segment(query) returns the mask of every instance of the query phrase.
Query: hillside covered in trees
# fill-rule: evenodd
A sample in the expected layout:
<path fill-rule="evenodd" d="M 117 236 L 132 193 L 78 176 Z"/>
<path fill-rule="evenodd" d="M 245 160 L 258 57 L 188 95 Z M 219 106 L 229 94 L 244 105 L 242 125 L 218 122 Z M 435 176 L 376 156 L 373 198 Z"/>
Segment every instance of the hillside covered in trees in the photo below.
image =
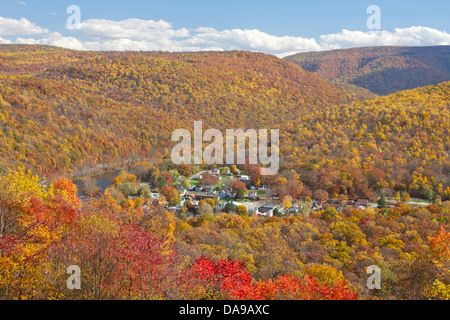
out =
<path fill-rule="evenodd" d="M 39 174 L 50 174 L 56 171 L 87 167 L 119 159 L 146 158 L 165 151 L 171 146 L 170 141 L 171 134 L 175 129 L 184 127 L 192 130 L 195 119 L 203 121 L 204 127 L 225 128 L 271 128 L 283 126 L 288 120 L 300 116 L 303 110 L 349 101 L 351 96 L 332 86 L 318 77 L 290 63 L 269 55 L 244 52 L 200 53 L 110 52 L 79 52 L 40 46 L 16 46 L 2 45 L 0 49 L 0 165 L 5 168 L 20 162 Z"/>
<path fill-rule="evenodd" d="M 400 91 L 439 83 L 450 80 L 450 46 L 437 46 L 433 47 L 377 47 L 357 48 L 319 52 L 300 53 L 284 58 L 299 65 L 304 69 L 313 72 L 323 78 L 345 87 L 356 95 L 369 98 L 373 94 L 383 95 Z"/>
<path fill-rule="evenodd" d="M 450 199 L 450 159 L 449 155 L 450 145 L 449 131 L 450 115 L 450 81 L 440 84 L 401 92 L 371 100 L 358 101 L 348 104 L 330 106 L 321 110 L 316 110 L 300 119 L 296 119 L 285 127 L 283 158 L 283 168 L 296 170 L 300 175 L 300 180 L 312 190 L 324 189 L 332 195 L 347 194 L 354 197 L 374 197 L 382 189 L 392 196 L 397 192 L 408 191 L 411 195 L 425 199 Z"/>
<path fill-rule="evenodd" d="M 164 209 L 164 200 L 150 204 L 146 210 L 130 201 L 124 206 L 118 205 L 108 192 L 101 198 L 82 203 L 76 196 L 76 187 L 66 178 L 57 179 L 48 187 L 44 187 L 36 176 L 19 171 L 0 177 L 0 299 L 246 299 L 343 300 L 366 299 L 449 299 L 450 234 L 448 230 L 450 218 L 450 202 L 421 208 L 413 208 L 403 204 L 391 209 L 361 210 L 350 207 L 339 213 L 331 207 L 317 212 L 303 212 L 297 216 L 263 218 L 251 215 L 217 212 L 187 218 Z M 80 290 L 66 290 L 67 266 L 75 265 L 82 269 Z M 377 265 L 381 271 L 381 287 L 371 291 L 366 284 L 367 278 L 366 267 Z"/>
<path fill-rule="evenodd" d="M 351 85 L 349 93 L 344 90 L 348 84 L 310 72 L 291 62 L 260 53 L 236 52 L 169 53 L 161 52 L 81 52 L 41 46 L 1 45 L 0 50 L 0 299 L 347 299 L 448 299 L 450 295 L 450 156 L 450 82 L 443 82 L 378 97 Z M 185 128 L 192 132 L 194 121 L 203 121 L 204 129 L 280 129 L 280 171 L 275 176 L 261 176 L 259 166 L 249 164 L 219 168 L 212 165 L 174 165 L 170 159 L 171 135 L 175 129 Z M 248 186 L 237 177 L 238 168 L 248 176 L 250 185 L 272 200 L 278 199 L 286 210 L 298 204 L 296 213 L 261 217 L 240 205 L 217 210 L 217 197 L 200 200 L 197 209 L 189 199 L 175 212 L 168 208 L 181 202 L 178 186 L 189 184 L 192 175 L 215 168 L 219 175 L 206 174 L 195 181 L 204 187 L 219 184 L 220 171 L 227 169 L 228 187 L 243 199 Z M 115 178 L 102 196 L 94 195 L 83 202 L 77 196 L 77 188 L 69 177 L 99 165 L 120 167 L 125 162 L 135 163 L 140 176 L 124 172 Z M 78 265 L 83 271 L 81 290 L 71 291 L 66 288 L 68 265 Z M 371 290 L 367 287 L 367 267 L 372 265 L 381 267 L 381 289 Z M 357 198 L 379 202 L 379 207 L 362 209 L 346 203 Z M 321 204 L 332 200 L 344 204 L 338 211 L 332 206 L 312 209 L 313 200 Z M 410 196 L 428 202 L 419 208 L 408 204 Z M 395 204 L 387 206 L 385 197 L 395 198 Z M 403 75 L 405 83 L 415 78 L 413 74 Z M 360 94 L 373 97 L 365 100 L 355 99 Z M 398 49 L 386 48 L 391 53 Z"/>
<path fill-rule="evenodd" d="M 280 129 L 281 171 L 293 170 L 300 175 L 305 197 L 318 190 L 355 197 L 376 197 L 380 188 L 392 193 L 406 191 L 417 197 L 446 199 L 450 196 L 449 165 L 449 82 L 369 100 L 350 102 L 352 97 L 299 67 L 269 55 L 243 52 L 199 53 L 174 54 L 149 52 L 110 53 L 79 52 L 39 46 L 2 46 L 3 73 L 0 77 L 0 159 L 3 169 L 19 164 L 41 175 L 64 171 L 72 173 L 77 169 L 127 160 L 160 159 L 167 158 L 174 143 L 170 141 L 172 132 L 178 128 L 185 128 L 192 132 L 194 120 L 203 121 L 204 128 L 255 128 Z"/>

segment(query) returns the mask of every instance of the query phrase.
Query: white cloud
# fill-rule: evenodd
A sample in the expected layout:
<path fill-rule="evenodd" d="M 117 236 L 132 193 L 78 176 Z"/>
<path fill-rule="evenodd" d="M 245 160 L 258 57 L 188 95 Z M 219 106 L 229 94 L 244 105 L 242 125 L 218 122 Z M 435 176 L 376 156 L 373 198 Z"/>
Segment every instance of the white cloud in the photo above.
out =
<path fill-rule="evenodd" d="M 299 37 L 290 37 L 286 36 L 280 37 L 267 34 L 256 29 L 250 30 L 235 29 L 231 30 L 218 31 L 212 28 L 198 28 L 193 36 L 186 40 L 185 43 L 191 46 L 203 48 L 206 47 L 217 47 L 226 50 L 240 50 L 259 51 L 268 53 L 279 54 L 292 51 L 305 51 L 320 50 L 320 46 L 315 39 Z"/>
<path fill-rule="evenodd" d="M 443 45 L 450 44 L 450 35 L 446 32 L 426 27 L 419 26 L 407 28 L 398 28 L 393 31 L 357 31 L 343 30 L 339 33 L 320 36 L 319 40 L 312 38 L 285 36 L 274 36 L 256 29 L 251 30 L 245 29 L 219 30 L 208 27 L 201 27 L 191 30 L 183 29 L 175 29 L 172 24 L 162 20 L 156 21 L 150 20 L 130 19 L 119 21 L 92 19 L 81 23 L 80 28 L 77 32 L 94 40 L 94 42 L 83 43 L 88 50 L 156 50 L 169 51 L 242 50 L 256 51 L 273 54 L 282 57 L 299 52 L 367 46 L 398 45 L 412 46 L 429 45 Z"/>
<path fill-rule="evenodd" d="M 18 20 L 9 18 L 0 17 L 0 35 L 37 35 L 47 33 L 48 31 L 47 29 L 40 27 L 26 19 L 27 18 L 22 18 Z"/>
<path fill-rule="evenodd" d="M 19 20 L 0 17 L 0 36 L 29 36 L 19 37 L 14 42 L 25 44 L 44 44 L 78 50 L 112 50 L 121 51 L 130 50 L 137 51 L 141 50 L 150 51 L 205 51 L 242 50 L 255 51 L 273 54 L 281 57 L 300 52 L 325 50 L 367 46 L 401 45 L 408 46 L 441 45 L 450 45 L 450 34 L 446 32 L 427 27 L 417 26 L 406 28 L 397 28 L 393 31 L 359 31 L 343 30 L 339 33 L 323 35 L 318 39 L 301 37 L 271 35 L 256 29 L 251 30 L 245 29 L 219 30 L 208 27 L 201 27 L 194 29 L 176 28 L 170 23 L 163 20 L 155 21 L 151 20 L 131 19 L 116 21 L 101 19 L 92 19 L 81 22 L 79 29 L 70 30 L 71 36 L 66 36 L 56 32 L 52 32 L 33 23 L 24 18 Z M 11 43 L 10 40 L 0 38 L 0 43 Z"/>
<path fill-rule="evenodd" d="M 92 19 L 81 22 L 77 31 L 84 35 L 97 39 L 122 39 L 139 40 L 156 41 L 162 38 L 166 39 L 188 37 L 190 32 L 186 28 L 178 29 L 173 29 L 171 24 L 162 20 L 157 21 L 136 19 L 128 19 L 120 21 L 116 21 L 100 19 Z"/>
<path fill-rule="evenodd" d="M 21 5 L 25 6 L 28 4 L 26 2 L 18 0 L 15 1 L 15 2 Z"/>
<path fill-rule="evenodd" d="M 5 39 L 1 37 L 0 38 L 0 44 L 12 44 L 13 42 L 11 40 Z"/>
<path fill-rule="evenodd" d="M 419 26 L 415 26 L 407 28 L 396 28 L 394 32 L 386 31 L 367 31 L 369 32 L 343 30 L 341 33 L 324 35 L 320 36 L 322 49 L 335 49 L 355 47 L 366 46 L 385 46 L 389 45 L 402 46 L 415 46 L 438 45 L 450 45 L 450 34 L 444 31 L 440 31 L 432 28 Z"/>
<path fill-rule="evenodd" d="M 219 31 L 213 28 L 201 27 L 191 30 L 185 28 L 175 29 L 172 24 L 162 20 L 157 21 L 136 19 L 129 19 L 118 21 L 99 19 L 90 19 L 80 23 L 79 28 L 73 31 L 95 41 L 82 43 L 87 50 L 150 50 L 173 51 L 201 51 L 244 50 L 257 51 L 281 55 L 287 52 L 293 52 L 317 50 L 321 49 L 316 40 L 311 38 L 295 37 L 279 37 L 268 34 L 255 29 L 251 30 L 236 29 Z"/>
<path fill-rule="evenodd" d="M 85 50 L 85 46 L 79 39 L 72 37 L 65 37 L 61 35 L 61 34 L 57 32 L 53 32 L 40 39 L 28 38 L 17 38 L 16 41 L 17 44 L 45 45 L 61 47 L 76 50 Z"/>

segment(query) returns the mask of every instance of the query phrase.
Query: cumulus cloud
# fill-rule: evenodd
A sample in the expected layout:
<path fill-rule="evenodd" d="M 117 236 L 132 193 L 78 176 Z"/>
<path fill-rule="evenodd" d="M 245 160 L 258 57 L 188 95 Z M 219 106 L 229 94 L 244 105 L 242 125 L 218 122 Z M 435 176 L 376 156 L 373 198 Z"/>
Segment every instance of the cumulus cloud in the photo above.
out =
<path fill-rule="evenodd" d="M 244 50 L 257 51 L 276 54 L 280 54 L 291 51 L 307 51 L 320 50 L 320 46 L 315 39 L 299 37 L 290 37 L 286 36 L 280 37 L 267 34 L 256 29 L 250 30 L 236 29 L 230 30 L 218 31 L 212 28 L 197 28 L 192 36 L 184 42 L 192 47 L 206 48 L 204 47 L 214 48 L 221 48 L 225 50 Z"/>
<path fill-rule="evenodd" d="M 4 36 L 13 35 L 37 35 L 44 34 L 49 32 L 47 29 L 40 27 L 26 19 L 27 18 L 15 19 L 0 17 L 0 35 Z"/>
<path fill-rule="evenodd" d="M 1 37 L 0 38 L 0 44 L 12 44 L 13 42 L 11 40 L 5 39 Z"/>
<path fill-rule="evenodd" d="M 184 28 L 175 29 L 172 24 L 162 20 L 156 21 L 151 20 L 131 19 L 119 21 L 92 19 L 81 23 L 77 32 L 84 36 L 92 38 L 94 41 L 83 43 L 84 47 L 89 50 L 156 50 L 167 51 L 244 50 L 255 51 L 273 54 L 282 57 L 299 52 L 325 50 L 367 46 L 398 45 L 416 46 L 425 45 L 445 45 L 450 44 L 450 35 L 444 31 L 440 31 L 432 28 L 417 26 L 406 28 L 397 28 L 393 31 L 357 31 L 343 30 L 339 33 L 323 35 L 317 40 L 312 38 L 285 36 L 274 36 L 256 29 L 249 30 L 245 29 L 219 30 L 208 27 L 201 27 L 189 30 Z"/>
<path fill-rule="evenodd" d="M 48 33 L 45 37 L 39 39 L 29 38 L 24 38 L 18 37 L 15 42 L 17 44 L 43 45 L 47 45 L 61 47 L 74 50 L 86 50 L 85 46 L 82 41 L 76 38 L 72 37 L 63 37 L 59 32 Z"/>
<path fill-rule="evenodd" d="M 337 49 L 367 46 L 400 45 L 411 46 L 438 45 L 450 45 L 450 34 L 446 32 L 427 27 L 417 26 L 406 28 L 397 28 L 392 31 L 359 31 L 343 30 L 338 33 L 322 35 L 317 39 L 313 38 L 286 36 L 275 36 L 256 29 L 244 29 L 218 30 L 208 27 L 201 27 L 194 29 L 176 28 L 170 23 L 163 20 L 156 21 L 152 20 L 132 19 L 117 21 L 101 19 L 91 19 L 81 22 L 78 29 L 70 30 L 71 35 L 67 36 L 57 32 L 52 32 L 33 23 L 24 18 L 19 20 L 0 17 L 0 36 L 28 36 L 16 38 L 15 42 L 22 44 L 40 44 L 56 46 L 77 50 L 138 51 L 205 51 L 244 50 L 268 53 L 282 57 L 299 52 Z M 12 43 L 7 39 L 0 38 L 0 43 Z"/>
<path fill-rule="evenodd" d="M 311 38 L 295 37 L 279 37 L 268 34 L 255 29 L 251 30 L 236 29 L 219 31 L 213 28 L 203 27 L 190 30 L 185 28 L 175 29 L 172 24 L 162 20 L 157 21 L 136 19 L 129 19 L 118 21 L 99 19 L 91 19 L 80 23 L 78 27 L 74 32 L 93 39 L 93 41 L 82 43 L 86 50 L 150 50 L 173 51 L 200 51 L 245 50 L 256 51 L 281 55 L 287 52 L 309 51 L 321 49 L 316 40 Z"/>
<path fill-rule="evenodd" d="M 188 30 L 184 28 L 180 29 L 173 29 L 172 24 L 162 20 L 157 21 L 136 19 L 128 19 L 120 21 L 116 21 L 101 19 L 91 19 L 80 23 L 77 31 L 82 34 L 95 39 L 124 39 L 137 40 L 156 41 L 160 39 L 166 39 L 188 37 L 190 34 Z"/>
<path fill-rule="evenodd" d="M 394 32 L 384 31 L 371 31 L 367 32 L 344 30 L 340 33 L 324 35 L 320 36 L 322 49 L 335 49 L 355 47 L 366 46 L 382 46 L 386 45 L 405 46 L 447 45 L 450 45 L 450 35 L 446 32 L 427 27 L 417 26 L 406 28 L 396 28 Z"/>

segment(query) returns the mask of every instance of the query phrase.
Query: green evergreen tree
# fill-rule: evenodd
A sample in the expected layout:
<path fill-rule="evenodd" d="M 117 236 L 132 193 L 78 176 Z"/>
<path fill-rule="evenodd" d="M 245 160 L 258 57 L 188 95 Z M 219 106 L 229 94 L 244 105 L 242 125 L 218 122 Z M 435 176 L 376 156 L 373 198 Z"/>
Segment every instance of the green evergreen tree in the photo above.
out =
<path fill-rule="evenodd" d="M 377 203 L 378 203 L 378 208 L 381 209 L 386 208 L 387 204 L 387 202 L 386 197 L 384 193 L 382 193 L 380 197 L 380 198 Z"/>
<path fill-rule="evenodd" d="M 241 200 L 244 200 L 245 196 L 245 192 L 243 188 L 238 188 L 237 193 L 236 191 L 235 199 L 243 201 Z"/>

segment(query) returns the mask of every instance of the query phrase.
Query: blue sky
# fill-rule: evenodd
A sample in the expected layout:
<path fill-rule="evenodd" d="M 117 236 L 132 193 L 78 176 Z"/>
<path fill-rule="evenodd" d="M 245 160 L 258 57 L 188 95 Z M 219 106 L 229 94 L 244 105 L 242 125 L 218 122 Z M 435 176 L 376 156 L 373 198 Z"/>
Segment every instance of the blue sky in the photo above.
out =
<path fill-rule="evenodd" d="M 450 44 L 449 28 L 450 22 L 450 1 L 440 0 L 416 1 L 393 0 L 389 1 L 379 0 L 322 0 L 314 1 L 292 0 L 180 0 L 154 1 L 132 0 L 122 1 L 90 0 L 44 0 L 2 0 L 0 26 L 0 43 L 37 43 L 63 46 L 75 49 L 100 50 L 123 50 L 127 49 L 183 51 L 240 49 L 265 52 L 281 55 L 298 51 L 307 51 L 371 45 L 435 45 Z M 68 5 L 80 6 L 82 27 L 78 30 L 67 30 L 66 21 L 69 16 L 66 12 Z M 366 23 L 370 15 L 365 12 L 369 5 L 378 5 L 381 10 L 381 30 L 368 30 Z M 148 23 L 149 21 L 161 22 L 157 24 Z"/>

